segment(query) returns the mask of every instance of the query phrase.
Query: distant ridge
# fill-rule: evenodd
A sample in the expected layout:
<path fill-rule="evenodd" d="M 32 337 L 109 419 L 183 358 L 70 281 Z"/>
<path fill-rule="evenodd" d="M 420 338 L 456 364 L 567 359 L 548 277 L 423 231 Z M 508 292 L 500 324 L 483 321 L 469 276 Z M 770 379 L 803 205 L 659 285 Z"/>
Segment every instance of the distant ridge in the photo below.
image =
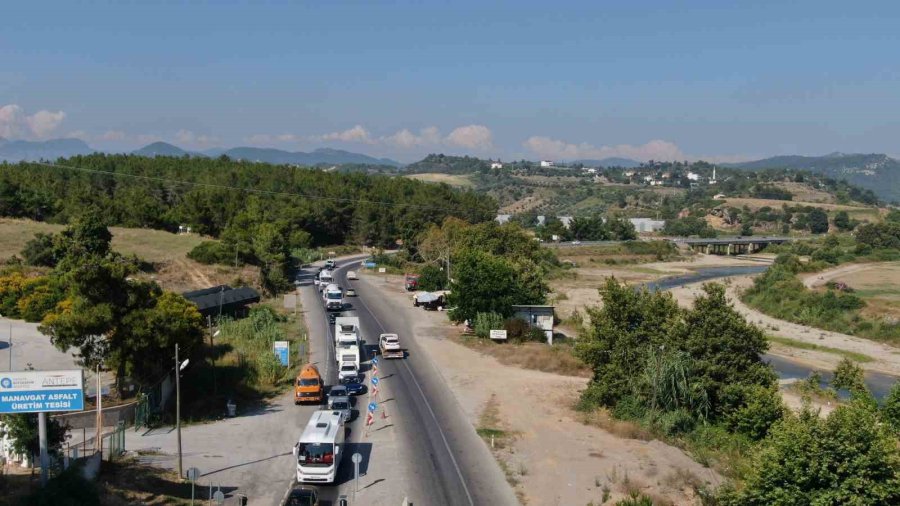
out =
<path fill-rule="evenodd" d="M 189 152 L 169 143 L 163 142 L 154 142 L 132 152 L 132 154 L 149 157 L 164 156 L 180 157 L 185 155 L 194 156 L 205 156 L 201 154 Z"/>
<path fill-rule="evenodd" d="M 805 170 L 837 179 L 843 179 L 850 183 L 873 191 L 879 198 L 889 201 L 900 201 L 900 161 L 883 154 L 848 154 L 836 152 L 821 156 L 799 156 L 795 155 L 779 156 L 754 161 L 724 165 L 730 167 L 752 170 L 779 169 Z"/>
<path fill-rule="evenodd" d="M 277 164 L 286 164 L 310 166 L 319 165 L 362 164 L 373 165 L 384 165 L 399 167 L 402 163 L 386 158 L 377 158 L 362 154 L 330 148 L 320 148 L 310 152 L 293 152 L 271 148 L 241 147 L 235 147 L 219 153 L 233 159 L 263 162 Z"/>
<path fill-rule="evenodd" d="M 65 157 L 90 154 L 96 151 L 80 139 L 70 138 L 53 139 L 42 141 L 8 140 L 0 137 L 0 161 L 15 162 L 23 161 L 50 160 Z"/>
<path fill-rule="evenodd" d="M 575 160 L 569 163 L 572 164 L 580 164 L 589 167 L 611 167 L 634 168 L 640 166 L 641 162 L 631 159 L 616 157 L 609 157 L 602 159 L 585 159 Z"/>

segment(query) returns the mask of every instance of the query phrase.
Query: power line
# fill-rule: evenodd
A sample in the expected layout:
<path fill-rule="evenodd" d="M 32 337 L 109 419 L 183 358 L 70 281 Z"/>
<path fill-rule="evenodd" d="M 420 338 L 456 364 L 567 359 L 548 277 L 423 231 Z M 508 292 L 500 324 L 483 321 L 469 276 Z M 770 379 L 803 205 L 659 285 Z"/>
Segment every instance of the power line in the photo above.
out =
<path fill-rule="evenodd" d="M 451 212 L 458 212 L 460 209 L 443 207 L 401 203 L 389 201 L 382 201 L 352 198 L 330 197 L 318 195 L 240 187 L 218 184 L 180 180 L 160 177 L 109 171 L 64 165 L 49 162 L 40 161 L 36 162 L 27 162 L 35 165 L 104 175 L 114 177 L 124 177 L 171 184 L 252 193 L 274 196 L 279 196 L 331 201 L 349 203 L 362 203 L 393 207 L 402 207 Z"/>

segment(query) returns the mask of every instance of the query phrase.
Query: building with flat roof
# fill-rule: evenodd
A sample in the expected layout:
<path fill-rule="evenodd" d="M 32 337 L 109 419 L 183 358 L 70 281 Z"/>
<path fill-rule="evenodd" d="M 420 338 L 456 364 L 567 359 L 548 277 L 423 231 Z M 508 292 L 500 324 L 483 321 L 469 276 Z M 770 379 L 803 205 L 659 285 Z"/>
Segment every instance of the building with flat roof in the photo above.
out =
<path fill-rule="evenodd" d="M 541 329 L 544 333 L 548 344 L 553 344 L 554 314 L 554 306 L 550 305 L 513 305 L 514 317 L 519 318 L 527 322 L 531 327 Z"/>
<path fill-rule="evenodd" d="M 260 302 L 260 295 L 251 287 L 242 287 L 235 289 L 227 285 L 218 285 L 209 288 L 186 292 L 181 295 L 188 301 L 194 303 L 203 317 L 225 315 L 239 317 L 247 316 L 248 305 Z"/>

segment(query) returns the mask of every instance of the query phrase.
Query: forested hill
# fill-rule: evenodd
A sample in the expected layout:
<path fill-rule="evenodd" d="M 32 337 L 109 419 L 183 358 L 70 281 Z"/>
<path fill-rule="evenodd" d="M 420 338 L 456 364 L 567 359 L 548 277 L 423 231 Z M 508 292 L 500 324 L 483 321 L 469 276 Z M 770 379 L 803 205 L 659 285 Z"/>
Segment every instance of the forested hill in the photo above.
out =
<path fill-rule="evenodd" d="M 486 171 L 490 169 L 490 163 L 475 157 L 465 156 L 452 156 L 441 154 L 430 154 L 422 160 L 406 166 L 403 172 L 412 173 L 428 173 L 467 174 Z"/>
<path fill-rule="evenodd" d="M 350 173 L 326 172 L 319 170 L 208 158 L 141 157 L 130 155 L 93 154 L 61 160 L 53 167 L 27 162 L 0 165 L 0 216 L 66 223 L 93 206 L 100 209 L 110 225 L 176 230 L 179 225 L 193 226 L 194 231 L 215 236 L 246 234 L 262 223 L 272 225 L 268 231 L 297 247 L 350 242 L 384 246 L 393 245 L 397 239 L 410 239 L 432 223 L 441 223 L 446 216 L 455 216 L 470 222 L 488 221 L 495 216 L 497 205 L 490 197 L 408 179 Z M 114 175 L 93 172 L 89 170 L 110 172 Z M 86 170 L 75 170 L 58 166 L 75 167 Z"/>
<path fill-rule="evenodd" d="M 734 167 L 754 170 L 774 168 L 779 169 L 807 170 L 836 179 L 843 179 L 852 184 L 872 191 L 882 199 L 888 201 L 900 201 L 900 161 L 883 154 L 854 154 L 835 153 L 818 157 L 802 156 L 782 156 L 729 165 Z"/>

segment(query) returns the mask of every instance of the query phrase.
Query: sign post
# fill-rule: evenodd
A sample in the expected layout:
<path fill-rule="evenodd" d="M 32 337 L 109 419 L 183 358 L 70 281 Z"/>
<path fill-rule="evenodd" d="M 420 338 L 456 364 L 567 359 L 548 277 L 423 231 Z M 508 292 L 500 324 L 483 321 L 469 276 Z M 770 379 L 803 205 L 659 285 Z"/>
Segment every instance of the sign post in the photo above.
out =
<path fill-rule="evenodd" d="M 51 412 L 84 410 L 83 370 L 61 370 L 59 371 L 32 371 L 10 372 L 0 374 L 0 413 L 10 414 L 17 413 L 38 413 L 38 425 L 42 487 L 47 483 L 49 464 L 46 413 Z"/>
<path fill-rule="evenodd" d="M 195 493 L 195 486 L 196 480 L 200 477 L 201 473 L 199 469 L 195 467 L 192 467 L 187 470 L 186 475 L 187 479 L 191 482 L 191 504 L 194 505 Z"/>
<path fill-rule="evenodd" d="M 289 353 L 290 343 L 287 341 L 275 341 L 273 344 L 273 348 L 274 352 L 278 358 L 282 366 L 289 367 Z"/>
<path fill-rule="evenodd" d="M 351 459 L 354 464 L 354 478 L 355 482 L 354 497 L 355 502 L 355 496 L 359 489 L 359 466 L 361 462 L 362 458 L 361 453 L 354 453 L 351 458 Z"/>
<path fill-rule="evenodd" d="M 495 340 L 506 340 L 507 338 L 507 331 L 505 330 L 492 330 L 494 329 L 490 330 L 490 339 Z"/>

